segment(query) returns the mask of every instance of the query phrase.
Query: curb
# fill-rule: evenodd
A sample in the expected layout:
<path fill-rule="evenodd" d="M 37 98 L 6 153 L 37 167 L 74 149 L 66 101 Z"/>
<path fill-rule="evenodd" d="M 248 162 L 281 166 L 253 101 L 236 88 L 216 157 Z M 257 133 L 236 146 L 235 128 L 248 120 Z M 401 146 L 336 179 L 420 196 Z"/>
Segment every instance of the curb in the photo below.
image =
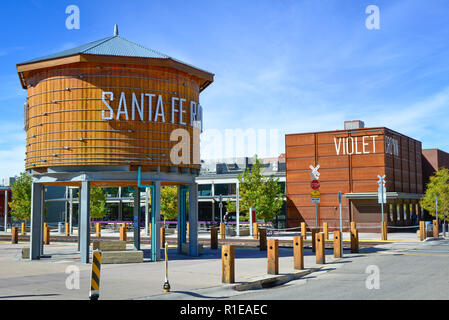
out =
<path fill-rule="evenodd" d="M 278 276 L 249 282 L 232 286 L 231 289 L 238 291 L 243 291 L 259 289 L 268 288 L 281 285 L 293 280 L 299 279 L 304 276 L 309 274 L 320 270 L 327 265 L 323 265 L 323 266 L 312 268 L 295 273 L 291 274 Z"/>

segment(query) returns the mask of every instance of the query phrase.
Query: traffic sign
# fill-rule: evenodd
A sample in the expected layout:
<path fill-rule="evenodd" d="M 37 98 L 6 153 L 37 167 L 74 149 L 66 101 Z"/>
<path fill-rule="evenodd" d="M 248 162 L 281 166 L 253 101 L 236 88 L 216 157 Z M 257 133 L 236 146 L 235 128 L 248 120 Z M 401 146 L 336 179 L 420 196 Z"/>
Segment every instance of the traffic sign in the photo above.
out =
<path fill-rule="evenodd" d="M 311 197 L 311 202 L 315 204 L 321 203 L 320 202 L 320 198 L 318 197 L 313 197 L 312 199 Z"/>
<path fill-rule="evenodd" d="M 379 178 L 378 185 L 379 183 L 378 194 L 378 203 L 380 204 L 384 204 L 387 202 L 386 195 L 387 192 L 385 184 L 386 183 L 385 178 L 387 176 L 383 175 L 382 178 L 379 174 L 378 176 Z"/>
<path fill-rule="evenodd" d="M 311 188 L 315 190 L 318 190 L 320 186 L 320 182 L 319 181 L 315 179 L 316 180 L 312 180 L 311 183 Z"/>
<path fill-rule="evenodd" d="M 320 173 L 319 174 L 318 170 L 320 167 L 319 163 L 316 167 L 314 167 L 311 165 L 308 167 L 313 171 L 310 174 L 313 180 L 315 180 L 319 179 Z"/>
<path fill-rule="evenodd" d="M 320 191 L 318 190 L 312 190 L 311 193 L 311 197 L 314 198 L 320 198 Z"/>

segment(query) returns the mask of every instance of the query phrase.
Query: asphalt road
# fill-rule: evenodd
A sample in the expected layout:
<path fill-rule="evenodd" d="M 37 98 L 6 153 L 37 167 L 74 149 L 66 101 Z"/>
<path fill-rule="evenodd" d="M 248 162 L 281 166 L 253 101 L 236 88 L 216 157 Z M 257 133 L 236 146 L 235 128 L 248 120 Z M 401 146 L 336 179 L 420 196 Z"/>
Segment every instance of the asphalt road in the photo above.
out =
<path fill-rule="evenodd" d="M 370 249 L 364 249 L 358 257 L 349 257 L 341 263 L 336 263 L 330 266 L 333 270 L 312 274 L 302 279 L 290 282 L 281 286 L 268 289 L 249 291 L 244 294 L 233 296 L 232 300 L 245 299 L 253 300 L 264 299 L 276 300 L 331 299 L 374 299 L 378 300 L 391 299 L 449 299 L 449 240 L 432 240 L 421 243 L 398 243 L 385 245 Z M 373 251 L 367 255 L 367 251 Z"/>

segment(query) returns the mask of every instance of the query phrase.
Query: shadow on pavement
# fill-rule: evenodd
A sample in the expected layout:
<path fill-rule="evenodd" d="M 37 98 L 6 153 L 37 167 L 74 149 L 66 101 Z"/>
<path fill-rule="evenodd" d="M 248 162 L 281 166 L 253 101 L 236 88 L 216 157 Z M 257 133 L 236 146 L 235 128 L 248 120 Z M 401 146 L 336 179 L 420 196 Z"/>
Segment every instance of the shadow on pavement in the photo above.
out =
<path fill-rule="evenodd" d="M 37 297 L 54 296 L 58 296 L 61 294 L 31 294 L 29 295 L 25 295 L 7 296 L 0 296 L 0 299 L 20 298 L 33 297 Z"/>
<path fill-rule="evenodd" d="M 194 292 L 184 291 L 173 291 L 173 293 L 178 293 L 187 295 L 198 298 L 211 299 L 223 299 L 230 298 L 227 296 L 207 296 L 199 294 Z"/>

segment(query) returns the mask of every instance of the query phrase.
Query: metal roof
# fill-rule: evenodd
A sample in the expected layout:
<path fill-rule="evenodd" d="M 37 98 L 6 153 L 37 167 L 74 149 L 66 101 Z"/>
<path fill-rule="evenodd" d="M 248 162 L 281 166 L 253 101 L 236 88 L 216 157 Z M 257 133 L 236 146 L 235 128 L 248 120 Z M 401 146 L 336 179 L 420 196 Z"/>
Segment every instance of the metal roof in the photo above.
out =
<path fill-rule="evenodd" d="M 21 63 L 19 64 L 24 64 L 47 60 L 65 57 L 77 54 L 110 55 L 113 56 L 139 57 L 148 58 L 157 58 L 166 59 L 171 57 L 154 50 L 147 48 L 121 37 L 117 33 L 117 35 L 112 36 L 70 49 L 53 54 L 38 58 Z"/>

